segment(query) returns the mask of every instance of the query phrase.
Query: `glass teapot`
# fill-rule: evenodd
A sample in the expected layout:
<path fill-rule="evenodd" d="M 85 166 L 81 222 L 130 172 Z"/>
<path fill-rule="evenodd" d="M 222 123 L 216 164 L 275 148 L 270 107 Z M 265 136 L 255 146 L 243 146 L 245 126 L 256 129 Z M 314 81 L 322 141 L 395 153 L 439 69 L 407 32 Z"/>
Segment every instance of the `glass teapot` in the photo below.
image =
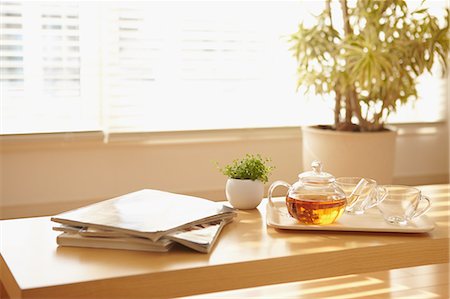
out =
<path fill-rule="evenodd" d="M 273 208 L 274 204 L 272 198 L 272 194 L 275 188 L 279 186 L 284 186 L 288 188 L 288 192 L 286 196 L 286 204 L 289 214 L 296 219 L 302 224 L 313 224 L 317 225 L 330 224 L 338 220 L 343 213 L 347 204 L 346 196 L 343 190 L 336 184 L 334 176 L 328 173 L 322 171 L 322 163 L 319 161 L 312 161 L 312 171 L 310 171 L 299 174 L 299 180 L 292 185 L 282 181 L 276 181 L 269 187 L 268 194 L 269 203 Z"/>

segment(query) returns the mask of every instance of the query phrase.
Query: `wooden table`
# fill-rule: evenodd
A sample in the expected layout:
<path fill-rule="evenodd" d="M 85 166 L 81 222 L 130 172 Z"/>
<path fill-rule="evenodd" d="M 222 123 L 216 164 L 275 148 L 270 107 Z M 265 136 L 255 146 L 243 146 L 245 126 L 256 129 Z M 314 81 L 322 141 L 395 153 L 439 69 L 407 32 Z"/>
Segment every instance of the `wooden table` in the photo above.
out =
<path fill-rule="evenodd" d="M 176 247 L 171 253 L 154 253 L 116 250 L 58 247 L 55 240 L 58 233 L 51 230 L 52 222 L 46 217 L 0 221 L 1 243 L 1 283 L 11 298 L 68 298 L 72 297 L 93 298 L 173 297 L 288 282 L 350 274 L 362 273 L 429 264 L 445 263 L 449 262 L 449 221 L 450 185 L 421 186 L 424 193 L 432 198 L 434 208 L 427 214 L 437 225 L 436 229 L 426 234 L 322 232 L 304 232 L 276 230 L 265 226 L 265 204 L 260 205 L 258 210 L 239 212 L 238 219 L 225 228 L 213 252 L 207 255 Z"/>

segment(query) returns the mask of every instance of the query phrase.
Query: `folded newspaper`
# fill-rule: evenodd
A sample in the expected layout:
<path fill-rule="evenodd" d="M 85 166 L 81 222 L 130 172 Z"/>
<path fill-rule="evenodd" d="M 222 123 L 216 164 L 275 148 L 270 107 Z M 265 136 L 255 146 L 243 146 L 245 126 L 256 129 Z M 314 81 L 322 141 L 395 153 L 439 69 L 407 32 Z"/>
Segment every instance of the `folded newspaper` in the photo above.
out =
<path fill-rule="evenodd" d="M 171 193 L 162 191 L 146 189 L 90 205 L 54 216 L 50 219 L 58 224 L 54 229 L 63 232 L 57 238 L 57 244 L 64 246 L 69 246 L 122 249 L 153 251 L 168 251 L 175 242 L 201 252 L 209 252 L 214 244 L 223 227 L 230 222 L 236 214 L 235 210 L 224 205 L 201 198 Z"/>

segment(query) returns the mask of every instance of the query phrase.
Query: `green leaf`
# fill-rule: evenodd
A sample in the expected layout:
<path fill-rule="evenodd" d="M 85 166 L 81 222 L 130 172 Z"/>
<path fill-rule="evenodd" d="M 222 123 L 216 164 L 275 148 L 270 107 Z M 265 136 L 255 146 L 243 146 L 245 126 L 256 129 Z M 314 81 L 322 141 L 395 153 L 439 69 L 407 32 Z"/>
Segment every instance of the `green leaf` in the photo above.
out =
<path fill-rule="evenodd" d="M 411 13 L 414 14 L 420 14 L 427 13 L 428 9 L 424 8 L 425 9 L 420 9 L 413 12 Z"/>

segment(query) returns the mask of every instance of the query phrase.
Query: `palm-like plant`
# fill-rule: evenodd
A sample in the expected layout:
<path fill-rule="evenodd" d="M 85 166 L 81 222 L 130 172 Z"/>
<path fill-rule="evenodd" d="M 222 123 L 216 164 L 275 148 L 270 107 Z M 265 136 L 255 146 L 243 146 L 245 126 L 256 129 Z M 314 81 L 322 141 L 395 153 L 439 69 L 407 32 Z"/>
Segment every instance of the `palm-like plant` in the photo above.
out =
<path fill-rule="evenodd" d="M 317 24 L 308 28 L 301 23 L 297 32 L 291 35 L 292 50 L 298 62 L 298 87 L 303 86 L 313 89 L 316 94 L 332 94 L 335 98 L 335 124 L 334 129 L 352 131 L 383 131 L 387 116 L 400 105 L 408 101 L 417 99 L 416 81 L 418 77 L 426 71 L 430 72 L 436 59 L 443 65 L 443 75 L 447 70 L 447 57 L 449 50 L 449 10 L 447 9 L 445 24 L 441 27 L 437 18 L 429 13 L 422 3 L 419 8 L 411 11 L 404 0 L 358 0 L 352 8 L 348 6 L 347 0 L 340 0 L 344 28 L 339 32 L 334 26 L 330 0 L 326 0 L 323 12 L 316 17 Z"/>

